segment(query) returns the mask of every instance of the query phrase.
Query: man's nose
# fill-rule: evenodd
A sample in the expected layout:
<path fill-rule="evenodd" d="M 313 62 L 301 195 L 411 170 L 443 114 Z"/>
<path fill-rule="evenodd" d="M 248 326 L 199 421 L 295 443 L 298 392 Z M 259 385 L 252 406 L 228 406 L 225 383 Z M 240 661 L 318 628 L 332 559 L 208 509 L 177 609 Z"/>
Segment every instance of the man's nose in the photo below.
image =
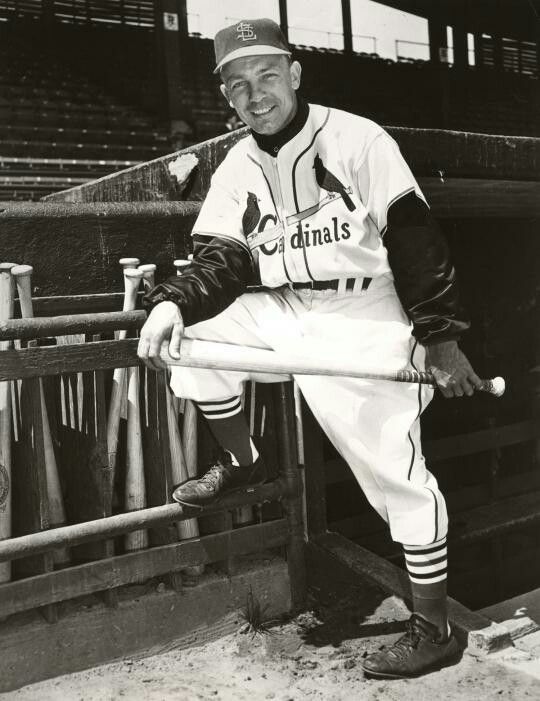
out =
<path fill-rule="evenodd" d="M 255 102 L 259 102 L 266 96 L 260 84 L 258 83 L 254 83 L 250 85 L 250 91 L 249 98 L 250 96 L 250 101 Z"/>

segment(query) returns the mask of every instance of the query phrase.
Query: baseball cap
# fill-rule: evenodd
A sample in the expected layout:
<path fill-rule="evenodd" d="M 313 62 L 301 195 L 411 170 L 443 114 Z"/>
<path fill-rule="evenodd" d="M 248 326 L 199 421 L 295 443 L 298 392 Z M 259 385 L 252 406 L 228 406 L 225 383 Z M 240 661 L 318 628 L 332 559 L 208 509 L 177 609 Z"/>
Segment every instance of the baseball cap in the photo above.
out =
<path fill-rule="evenodd" d="M 237 58 L 249 56 L 275 54 L 292 55 L 290 50 L 278 24 L 269 19 L 245 19 L 219 31 L 215 36 L 214 45 L 217 65 L 214 71 L 216 73 L 227 63 Z"/>

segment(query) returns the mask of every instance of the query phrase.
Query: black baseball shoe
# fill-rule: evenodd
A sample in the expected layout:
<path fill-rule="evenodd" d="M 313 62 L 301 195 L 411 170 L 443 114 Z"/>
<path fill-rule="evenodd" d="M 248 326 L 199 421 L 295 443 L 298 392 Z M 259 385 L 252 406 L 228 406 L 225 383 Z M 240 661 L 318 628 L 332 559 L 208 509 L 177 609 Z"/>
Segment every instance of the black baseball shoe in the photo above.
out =
<path fill-rule="evenodd" d="M 456 639 L 452 633 L 442 639 L 437 627 L 420 616 L 413 614 L 406 624 L 407 632 L 391 646 L 379 652 L 370 655 L 362 662 L 362 667 L 366 676 L 370 677 L 388 679 L 395 679 L 419 676 L 430 671 L 434 671 L 458 661 L 462 652 Z"/>
<path fill-rule="evenodd" d="M 253 463 L 247 467 L 233 466 L 231 454 L 223 449 L 219 454 L 210 469 L 200 478 L 187 481 L 179 485 L 174 491 L 172 496 L 175 501 L 183 505 L 198 508 L 211 504 L 223 496 L 239 490 L 248 490 L 253 487 L 264 483 L 266 479 L 266 469 L 261 456 Z"/>

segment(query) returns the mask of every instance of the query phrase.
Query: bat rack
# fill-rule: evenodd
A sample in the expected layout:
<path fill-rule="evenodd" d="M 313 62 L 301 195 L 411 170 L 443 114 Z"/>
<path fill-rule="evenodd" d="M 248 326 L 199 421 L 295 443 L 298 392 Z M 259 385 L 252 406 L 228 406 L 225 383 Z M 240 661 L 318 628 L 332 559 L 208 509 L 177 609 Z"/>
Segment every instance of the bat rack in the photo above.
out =
<path fill-rule="evenodd" d="M 277 549 L 286 556 L 292 608 L 301 609 L 305 598 L 304 529 L 302 518 L 302 483 L 297 460 L 292 382 L 270 385 L 267 399 L 273 413 L 271 441 L 276 469 L 268 482 L 247 494 L 229 496 L 197 513 L 199 522 L 213 525 L 198 537 L 179 540 L 173 525 L 195 516 L 171 500 L 170 452 L 159 448 L 167 443 L 167 421 L 163 421 L 167 383 L 164 374 L 145 370 L 136 356 L 136 339 L 103 339 L 103 335 L 122 329 L 134 331 L 144 324 L 145 313 L 138 311 L 71 315 L 0 322 L 0 341 L 16 341 L 15 346 L 0 353 L 0 382 L 10 382 L 17 399 L 13 457 L 13 536 L 0 542 L 0 563 L 12 562 L 12 579 L 0 584 L 0 610 L 4 617 L 38 607 L 50 622 L 58 620 L 57 604 L 81 596 L 105 591 L 108 604 L 115 607 L 117 587 L 169 574 L 174 588 L 182 587 L 181 573 L 213 563 L 231 561 L 237 556 Z M 116 502 L 104 435 L 107 387 L 112 368 L 139 366 L 143 390 L 141 413 L 147 417 L 147 438 L 153 444 L 145 448 L 145 473 L 148 507 L 124 513 Z M 34 439 L 40 428 L 38 381 L 42 380 L 44 387 L 68 515 L 68 524 L 50 528 L 43 447 Z M 58 403 L 74 399 L 69 393 L 81 375 L 84 395 L 76 429 L 66 430 L 61 421 Z M 151 535 L 149 548 L 126 552 L 118 545 L 120 536 L 144 529 Z M 233 529 L 230 513 L 247 506 L 255 507 L 258 518 Z M 87 342 L 64 345 L 51 344 L 51 338 L 83 333 Z M 73 558 L 67 566 L 55 569 L 53 555 L 60 548 L 66 548 Z M 39 344 L 21 348 L 28 339 L 40 339 Z"/>

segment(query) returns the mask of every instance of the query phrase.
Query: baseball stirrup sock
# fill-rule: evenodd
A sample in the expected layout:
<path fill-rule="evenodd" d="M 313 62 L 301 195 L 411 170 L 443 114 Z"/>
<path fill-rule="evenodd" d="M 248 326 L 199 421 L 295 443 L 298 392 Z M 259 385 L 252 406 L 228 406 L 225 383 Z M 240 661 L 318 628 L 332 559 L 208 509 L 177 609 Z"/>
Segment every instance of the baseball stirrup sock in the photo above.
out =
<path fill-rule="evenodd" d="M 422 585 L 431 585 L 446 580 L 447 576 L 447 543 L 445 538 L 429 545 L 417 546 L 407 545 L 403 545 L 406 564 L 410 579 L 413 584 Z"/>
<path fill-rule="evenodd" d="M 236 461 L 240 466 L 247 466 L 254 462 L 259 455 L 251 439 L 247 422 L 241 404 L 241 398 L 237 396 L 226 399 L 196 403 L 206 419 L 210 430 L 220 446 L 230 452 L 233 457 L 233 465 Z"/>

